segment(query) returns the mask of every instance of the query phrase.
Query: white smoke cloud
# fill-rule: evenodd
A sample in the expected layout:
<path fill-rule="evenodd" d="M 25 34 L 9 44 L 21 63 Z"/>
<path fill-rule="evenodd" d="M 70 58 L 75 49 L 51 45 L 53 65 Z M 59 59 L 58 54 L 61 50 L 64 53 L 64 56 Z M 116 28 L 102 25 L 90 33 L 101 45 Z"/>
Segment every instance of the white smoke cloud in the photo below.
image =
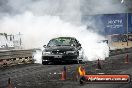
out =
<path fill-rule="evenodd" d="M 5 32 L 11 34 L 16 34 L 20 32 L 22 33 L 22 41 L 24 48 L 28 49 L 29 48 L 42 48 L 42 46 L 48 42 L 51 38 L 63 36 L 68 36 L 75 37 L 81 42 L 82 46 L 84 49 L 86 56 L 89 60 L 95 60 L 99 58 L 104 59 L 106 55 L 107 57 L 108 55 L 108 48 L 106 44 L 97 43 L 99 40 L 106 39 L 102 36 L 97 34 L 97 33 L 90 31 L 86 29 L 86 25 L 81 24 L 81 18 L 84 16 L 82 15 L 97 14 L 122 12 L 126 10 L 122 8 L 121 9 L 121 5 L 116 3 L 115 5 L 114 0 L 99 0 L 101 1 L 95 0 L 27 0 L 8 0 L 8 1 L 3 9 L 3 11 L 5 7 L 7 9 L 4 13 L 0 13 L 2 14 L 1 20 L 0 18 L 0 30 L 1 32 Z M 101 29 L 97 29 L 99 28 L 95 26 L 97 25 L 92 23 L 91 24 L 92 27 L 90 29 L 91 31 L 93 27 L 97 30 L 103 30 Z M 38 60 L 38 56 L 36 56 L 37 62 L 40 62 L 40 57 Z M 88 19 L 88 23 L 92 22 Z M 2 15 L 5 13 L 7 15 Z"/>
<path fill-rule="evenodd" d="M 91 32 L 90 33 L 87 29 L 86 31 L 86 26 L 79 26 L 71 24 L 62 20 L 57 16 L 51 16 L 47 15 L 41 16 L 36 16 L 34 15 L 30 12 L 25 12 L 24 14 L 18 15 L 11 17 L 7 17 L 7 16 L 1 20 L 0 19 L 0 24 L 1 32 L 5 32 L 15 34 L 19 32 L 20 32 L 23 34 L 22 37 L 22 43 L 25 49 L 34 48 L 42 48 L 43 45 L 48 43 L 49 40 L 55 37 L 66 36 L 75 37 L 82 43 L 82 47 L 84 48 L 85 53 L 89 60 L 97 59 L 97 57 L 99 57 L 103 59 L 105 58 L 105 55 L 104 57 L 102 52 L 102 55 L 100 51 L 104 52 L 104 46 L 99 45 L 97 42 L 98 41 L 105 38 L 95 33 Z"/>

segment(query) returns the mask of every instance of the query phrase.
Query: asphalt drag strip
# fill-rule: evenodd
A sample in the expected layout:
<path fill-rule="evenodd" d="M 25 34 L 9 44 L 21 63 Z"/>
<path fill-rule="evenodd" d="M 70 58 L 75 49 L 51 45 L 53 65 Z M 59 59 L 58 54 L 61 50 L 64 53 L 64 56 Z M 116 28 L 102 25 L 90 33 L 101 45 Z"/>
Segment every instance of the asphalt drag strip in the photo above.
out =
<path fill-rule="evenodd" d="M 128 53 L 128 63 L 125 63 L 126 54 L 116 55 L 118 56 L 112 56 L 107 59 L 104 61 L 99 61 L 102 68 L 97 70 L 97 61 L 93 61 L 82 64 L 77 64 L 59 65 L 49 65 L 33 64 L 21 65 L 10 67 L 1 68 L 0 71 L 0 88 L 6 88 L 8 84 L 8 80 L 10 77 L 13 87 L 20 88 L 58 88 L 131 88 L 132 84 L 131 82 L 128 84 L 93 84 L 95 83 L 80 85 L 78 80 L 76 76 L 77 69 L 79 65 L 85 66 L 86 74 L 128 74 L 132 75 L 132 53 Z M 66 80 L 61 80 L 62 78 L 62 73 L 64 66 L 66 67 L 67 71 L 67 76 Z"/>

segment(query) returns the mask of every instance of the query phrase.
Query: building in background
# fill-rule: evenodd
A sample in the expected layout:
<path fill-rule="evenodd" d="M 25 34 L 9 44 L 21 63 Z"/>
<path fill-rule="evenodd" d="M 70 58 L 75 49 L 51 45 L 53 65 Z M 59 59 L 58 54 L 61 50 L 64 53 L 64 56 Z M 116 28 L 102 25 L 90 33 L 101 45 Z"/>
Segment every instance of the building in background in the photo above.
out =
<path fill-rule="evenodd" d="M 87 30 L 91 30 L 95 32 L 105 36 L 106 38 L 107 39 L 108 39 L 109 44 L 111 47 L 120 48 L 132 47 L 132 13 L 117 13 L 115 14 L 103 14 L 91 15 L 87 15 L 83 17 L 82 16 L 82 21 L 86 26 L 87 24 Z M 91 23 L 95 25 L 92 25 L 88 22 L 93 22 Z"/>
<path fill-rule="evenodd" d="M 4 50 L 17 49 L 22 49 L 22 45 L 21 34 L 20 33 L 17 35 L 11 35 L 13 34 L 8 35 L 7 33 L 0 33 L 0 50 Z"/>

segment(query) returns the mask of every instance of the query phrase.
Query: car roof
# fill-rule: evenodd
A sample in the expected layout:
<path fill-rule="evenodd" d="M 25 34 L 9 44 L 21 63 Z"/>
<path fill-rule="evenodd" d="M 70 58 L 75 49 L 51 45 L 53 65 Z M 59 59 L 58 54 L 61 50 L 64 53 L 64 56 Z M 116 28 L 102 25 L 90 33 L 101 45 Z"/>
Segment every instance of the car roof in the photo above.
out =
<path fill-rule="evenodd" d="M 56 38 L 52 38 L 55 39 L 77 39 L 74 37 L 58 37 Z"/>

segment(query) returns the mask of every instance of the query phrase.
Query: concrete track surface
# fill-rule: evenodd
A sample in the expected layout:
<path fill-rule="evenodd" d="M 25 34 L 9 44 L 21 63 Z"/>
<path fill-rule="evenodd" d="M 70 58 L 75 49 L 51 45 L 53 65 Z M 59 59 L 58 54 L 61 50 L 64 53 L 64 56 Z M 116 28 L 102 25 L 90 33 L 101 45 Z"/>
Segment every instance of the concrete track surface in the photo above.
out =
<path fill-rule="evenodd" d="M 51 65 L 33 64 L 22 64 L 20 65 L 8 67 L 0 68 L 0 88 L 7 88 L 9 78 L 11 79 L 11 83 L 13 86 L 13 88 L 132 88 L 132 82 L 131 82 L 127 84 L 88 84 L 80 85 L 76 78 L 76 71 L 79 64 L 75 64 L 57 65 Z M 124 63 L 125 61 L 126 54 L 122 54 L 110 57 L 104 61 L 100 61 L 102 69 L 100 70 L 96 70 L 97 68 L 97 63 L 96 61 L 88 62 L 84 64 L 81 64 L 85 67 L 87 75 L 88 74 L 95 74 L 99 73 L 112 74 L 128 74 L 132 75 L 132 53 L 128 53 L 129 61 L 128 63 Z M 61 78 L 61 72 L 63 71 L 63 67 L 66 66 L 67 70 L 67 79 L 62 81 Z"/>

